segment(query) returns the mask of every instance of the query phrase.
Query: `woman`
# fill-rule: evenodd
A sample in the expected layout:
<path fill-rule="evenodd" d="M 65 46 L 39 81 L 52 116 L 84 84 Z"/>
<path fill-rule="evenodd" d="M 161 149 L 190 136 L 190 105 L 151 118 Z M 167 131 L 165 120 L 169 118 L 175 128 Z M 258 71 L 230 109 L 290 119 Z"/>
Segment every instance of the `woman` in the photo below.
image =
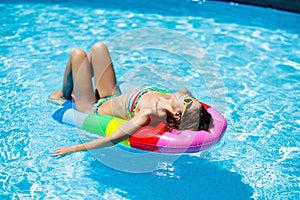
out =
<path fill-rule="evenodd" d="M 180 91 L 174 94 L 166 94 L 161 92 L 155 88 L 144 88 L 130 92 L 131 93 L 121 95 L 117 88 L 114 70 L 108 50 L 104 43 L 98 42 L 91 49 L 88 55 L 81 49 L 73 50 L 67 64 L 64 76 L 62 89 L 52 94 L 49 99 L 51 101 L 61 102 L 67 99 L 76 99 L 75 104 L 78 111 L 86 113 L 96 113 L 110 115 L 129 120 L 111 135 L 82 144 L 59 148 L 52 153 L 53 156 L 63 155 L 68 153 L 103 147 L 111 146 L 125 139 L 142 127 L 147 125 L 154 126 L 161 122 L 166 122 L 166 129 L 173 129 L 208 130 L 212 116 L 200 105 L 196 99 L 192 97 L 186 89 Z M 94 77 L 94 86 L 97 90 L 93 93 L 92 77 Z"/>

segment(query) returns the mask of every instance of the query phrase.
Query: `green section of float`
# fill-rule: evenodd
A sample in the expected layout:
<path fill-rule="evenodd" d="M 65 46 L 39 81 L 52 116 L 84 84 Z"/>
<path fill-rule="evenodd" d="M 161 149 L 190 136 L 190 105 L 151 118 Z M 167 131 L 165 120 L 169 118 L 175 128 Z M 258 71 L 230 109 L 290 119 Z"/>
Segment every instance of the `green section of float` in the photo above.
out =
<path fill-rule="evenodd" d="M 82 128 L 87 131 L 93 133 L 97 134 L 101 136 L 107 136 L 112 134 L 113 133 L 121 126 L 128 121 L 122 119 L 106 115 L 98 114 L 91 114 L 87 116 L 83 123 Z M 128 139 L 121 141 L 121 144 L 128 146 L 130 146 L 129 141 Z"/>
<path fill-rule="evenodd" d="M 106 128 L 109 123 L 114 117 L 110 116 L 101 115 L 91 114 L 87 116 L 83 123 L 83 129 L 89 132 L 95 133 L 102 136 L 103 136 L 107 135 L 105 134 Z"/>

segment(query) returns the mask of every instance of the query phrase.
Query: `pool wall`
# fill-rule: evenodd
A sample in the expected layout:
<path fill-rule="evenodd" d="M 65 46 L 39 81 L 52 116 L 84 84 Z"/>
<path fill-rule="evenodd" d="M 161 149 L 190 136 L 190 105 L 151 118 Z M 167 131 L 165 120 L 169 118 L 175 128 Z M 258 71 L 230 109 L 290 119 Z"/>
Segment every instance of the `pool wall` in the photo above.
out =
<path fill-rule="evenodd" d="M 231 2 L 240 3 L 254 5 L 266 7 L 272 8 L 289 11 L 300 13 L 300 0 L 224 0 L 222 1 Z"/>

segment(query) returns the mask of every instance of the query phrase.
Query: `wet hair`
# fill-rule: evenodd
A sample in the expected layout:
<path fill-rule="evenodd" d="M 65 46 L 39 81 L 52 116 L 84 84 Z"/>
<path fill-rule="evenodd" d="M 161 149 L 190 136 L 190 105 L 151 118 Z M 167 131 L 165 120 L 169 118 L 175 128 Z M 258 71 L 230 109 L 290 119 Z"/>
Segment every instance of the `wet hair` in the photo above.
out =
<path fill-rule="evenodd" d="M 208 131 L 211 121 L 211 114 L 207 112 L 207 111 L 204 106 L 201 106 L 200 109 L 198 119 L 199 119 L 198 123 L 198 127 L 196 130 L 198 131 L 203 130 Z M 168 113 L 167 115 L 166 122 L 165 131 L 170 131 L 173 129 L 178 129 L 176 130 L 183 129 L 193 129 L 188 126 L 185 122 L 183 126 L 180 126 L 181 121 L 181 117 L 180 120 L 176 120 L 176 119 L 172 114 Z M 194 125 L 195 123 L 187 123 L 190 125 Z M 192 126 L 194 127 L 196 126 Z M 192 128 L 194 129 L 196 128 Z M 180 114 L 181 116 L 181 113 Z"/>
<path fill-rule="evenodd" d="M 201 106 L 199 117 L 199 119 L 198 132 L 199 130 L 203 130 L 207 131 L 209 128 L 211 120 L 211 114 L 207 112 L 207 111 L 204 106 Z"/>
<path fill-rule="evenodd" d="M 165 131 L 171 131 L 173 129 L 177 129 L 177 130 L 179 129 L 180 121 L 181 120 L 176 120 L 175 116 L 170 113 L 167 114 L 166 122 Z M 181 116 L 181 113 L 180 114 Z"/>

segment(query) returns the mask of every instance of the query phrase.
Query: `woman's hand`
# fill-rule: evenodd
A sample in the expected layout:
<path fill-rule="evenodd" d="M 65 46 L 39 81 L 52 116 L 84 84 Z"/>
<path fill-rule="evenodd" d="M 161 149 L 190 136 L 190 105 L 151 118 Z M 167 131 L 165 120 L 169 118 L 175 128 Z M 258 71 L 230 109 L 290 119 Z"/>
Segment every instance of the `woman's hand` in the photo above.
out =
<path fill-rule="evenodd" d="M 60 156 L 65 155 L 70 153 L 75 152 L 75 150 L 74 146 L 69 146 L 67 147 L 62 147 L 55 150 L 51 155 L 52 156 Z"/>

